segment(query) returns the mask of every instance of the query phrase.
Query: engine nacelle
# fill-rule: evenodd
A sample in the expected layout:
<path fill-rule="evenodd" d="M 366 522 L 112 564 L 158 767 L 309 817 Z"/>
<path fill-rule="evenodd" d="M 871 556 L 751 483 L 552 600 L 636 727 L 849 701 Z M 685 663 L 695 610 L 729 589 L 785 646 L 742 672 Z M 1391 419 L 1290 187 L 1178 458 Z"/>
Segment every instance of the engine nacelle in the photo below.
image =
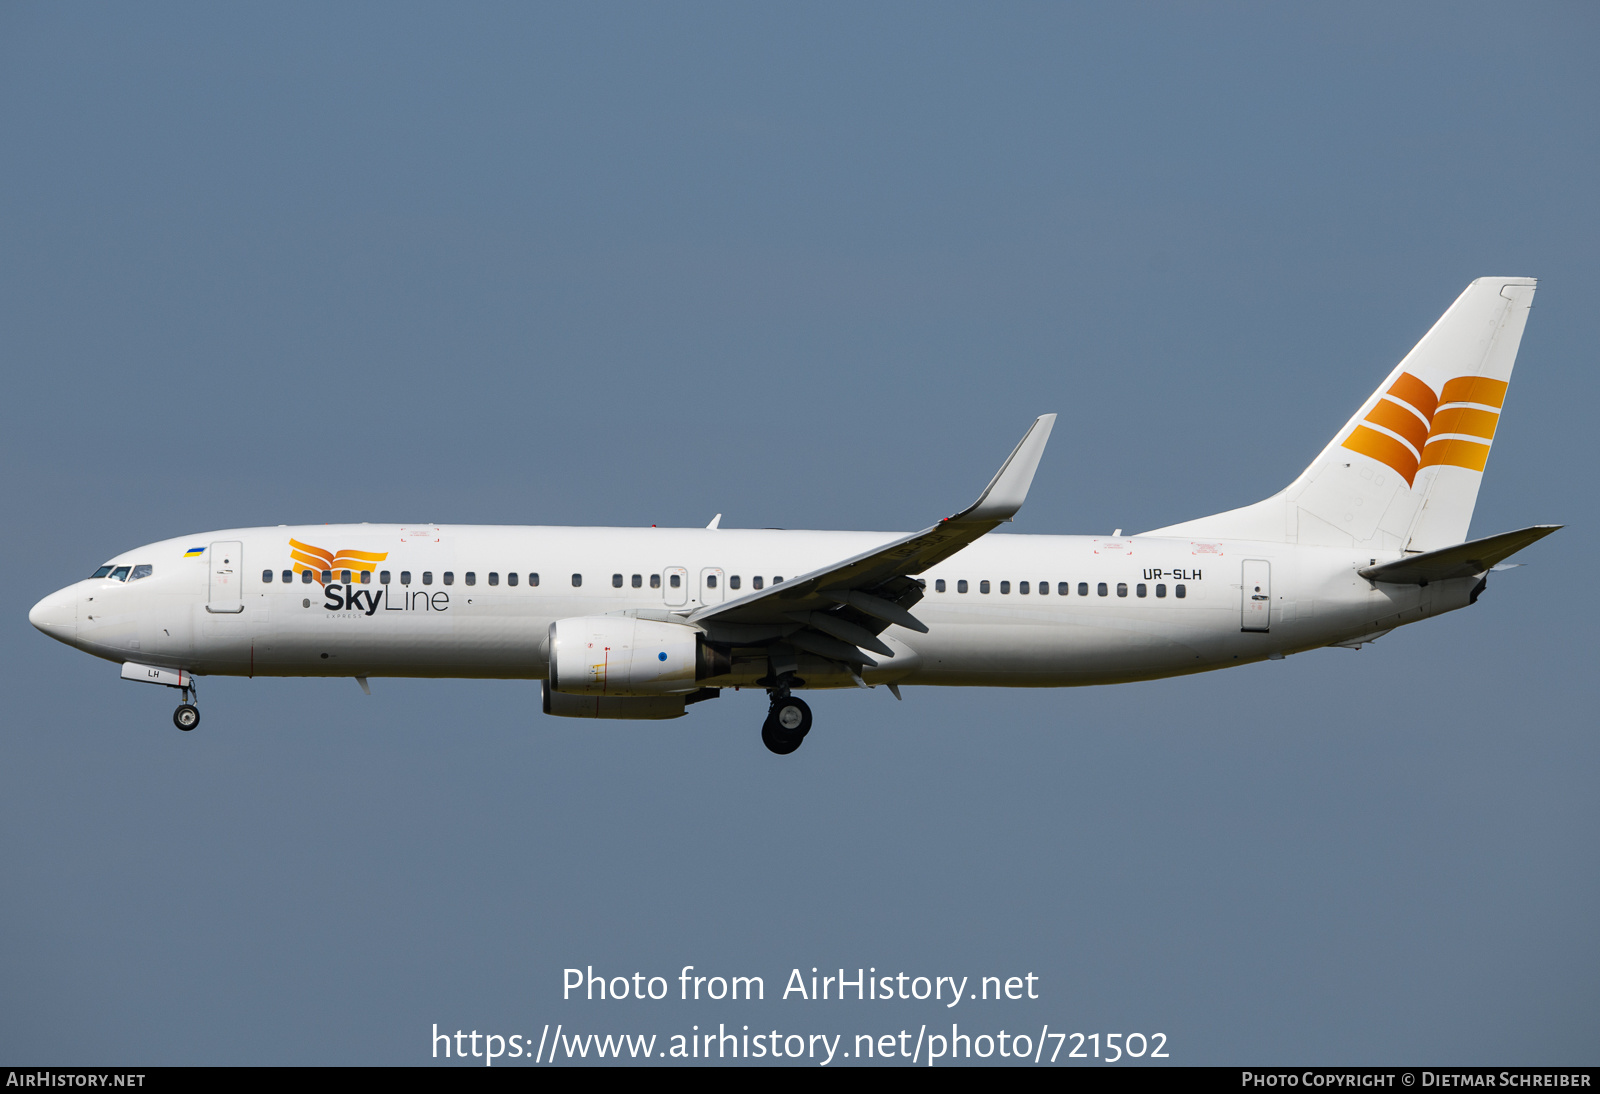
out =
<path fill-rule="evenodd" d="M 549 685 L 553 693 L 588 696 L 660 696 L 694 691 L 701 657 L 701 633 L 689 626 L 623 616 L 563 618 L 551 624 L 549 634 Z"/>

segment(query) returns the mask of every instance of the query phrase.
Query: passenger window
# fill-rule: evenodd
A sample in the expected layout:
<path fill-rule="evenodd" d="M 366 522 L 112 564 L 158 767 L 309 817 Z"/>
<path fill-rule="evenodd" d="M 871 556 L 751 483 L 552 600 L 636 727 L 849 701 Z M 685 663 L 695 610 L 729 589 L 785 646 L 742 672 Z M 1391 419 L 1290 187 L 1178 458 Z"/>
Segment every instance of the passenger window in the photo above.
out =
<path fill-rule="evenodd" d="M 508 586 L 514 587 L 519 584 L 519 575 L 515 572 L 510 572 L 506 575 L 506 579 Z"/>
<path fill-rule="evenodd" d="M 572 587 L 581 587 L 583 579 L 581 573 L 573 573 L 571 576 L 571 583 Z"/>
<path fill-rule="evenodd" d="M 1087 582 L 1080 582 L 1078 586 L 1078 596 L 1089 596 L 1089 587 Z"/>
<path fill-rule="evenodd" d="M 679 588 L 681 585 L 681 575 L 677 574 L 670 574 L 669 583 L 672 588 Z"/>
<path fill-rule="evenodd" d="M 631 587 L 636 589 L 642 587 L 642 575 L 638 574 L 633 574 L 630 581 Z M 737 577 L 735 580 L 735 587 L 737 587 Z"/>
<path fill-rule="evenodd" d="M 292 583 L 293 579 L 293 570 L 283 570 L 281 573 L 281 579 L 283 583 Z"/>
<path fill-rule="evenodd" d="M 310 584 L 314 579 L 312 570 L 306 569 L 301 571 L 302 584 Z"/>
<path fill-rule="evenodd" d="M 1141 583 L 1136 586 L 1136 596 L 1140 598 L 1145 598 L 1147 595 L 1147 587 L 1145 583 Z"/>
<path fill-rule="evenodd" d="M 718 579 L 716 575 L 707 575 L 707 588 L 716 588 Z"/>
<path fill-rule="evenodd" d="M 777 584 L 783 582 L 783 577 L 775 575 L 773 578 L 773 584 Z"/>
<path fill-rule="evenodd" d="M 359 575 L 361 584 L 370 584 L 372 576 L 371 571 L 362 570 Z"/>
<path fill-rule="evenodd" d="M 1128 587 L 1126 583 L 1120 582 L 1117 585 L 1117 596 L 1125 598 L 1128 594 Z"/>
<path fill-rule="evenodd" d="M 1108 595 L 1108 587 L 1106 583 L 1102 582 L 1097 585 L 1097 592 L 1100 597 L 1104 597 Z"/>
<path fill-rule="evenodd" d="M 379 580 L 380 584 L 387 585 L 391 583 L 391 572 L 386 570 L 379 573 Z"/>
<path fill-rule="evenodd" d="M 991 589 L 989 580 L 980 580 L 979 587 L 980 594 L 990 594 Z"/>
<path fill-rule="evenodd" d="M 650 587 L 653 589 L 658 589 L 661 585 L 661 575 L 653 573 L 650 577 Z"/>
<path fill-rule="evenodd" d="M 488 575 L 488 586 L 498 586 L 500 577 L 499 572 L 490 572 Z"/>
<path fill-rule="evenodd" d="M 433 575 L 431 571 L 424 571 L 422 575 L 422 584 L 425 586 L 431 586 L 433 579 Z"/>
<path fill-rule="evenodd" d="M 411 584 L 412 576 L 409 571 L 402 571 L 400 574 L 400 583 L 404 586 L 408 586 Z"/>
<path fill-rule="evenodd" d="M 341 570 L 341 582 L 345 584 L 351 583 L 351 571 L 347 570 Z"/>
<path fill-rule="evenodd" d="M 464 575 L 464 583 L 469 586 L 475 585 L 476 579 L 475 572 L 466 572 Z M 446 574 L 447 582 L 450 575 Z"/>
<path fill-rule="evenodd" d="M 98 579 L 107 577 L 112 571 L 113 567 L 107 565 L 99 567 L 91 576 L 91 579 Z"/>
<path fill-rule="evenodd" d="M 957 593 L 964 594 L 968 592 L 968 581 L 965 579 L 959 579 L 957 582 Z"/>
<path fill-rule="evenodd" d="M 442 573 L 442 583 L 447 586 L 453 585 L 455 576 L 453 572 L 447 571 Z"/>
<path fill-rule="evenodd" d="M 273 572 L 269 569 L 263 571 L 262 579 L 263 583 L 272 583 L 274 579 Z"/>
<path fill-rule="evenodd" d="M 1176 598 L 1186 598 L 1186 586 L 1183 584 L 1177 584 L 1174 589 Z"/>
<path fill-rule="evenodd" d="M 1156 598 L 1165 598 L 1167 595 L 1167 586 L 1163 583 L 1157 583 L 1155 591 Z"/>
<path fill-rule="evenodd" d="M 324 585 L 332 583 L 332 571 L 324 570 L 320 573 L 321 581 Z"/>
<path fill-rule="evenodd" d="M 1018 583 L 1018 591 L 1020 595 L 1028 595 L 1030 587 L 1029 582 L 1024 581 Z"/>
<path fill-rule="evenodd" d="M 528 579 L 528 585 L 531 587 L 537 587 L 540 583 L 540 575 L 536 572 L 530 572 Z"/>
<path fill-rule="evenodd" d="M 612 586 L 615 588 L 623 588 L 623 575 L 620 573 L 614 573 L 612 576 Z"/>
<path fill-rule="evenodd" d="M 1000 594 L 1010 594 L 1010 581 L 1002 581 L 1000 584 Z"/>
<path fill-rule="evenodd" d="M 946 592 L 946 583 L 944 579 L 936 579 L 935 584 L 935 590 L 940 593 Z"/>
<path fill-rule="evenodd" d="M 737 590 L 741 588 L 741 577 L 738 575 L 732 575 L 729 580 L 730 589 Z"/>
<path fill-rule="evenodd" d="M 755 576 L 753 579 L 753 588 L 760 591 L 764 586 L 764 581 L 762 576 Z"/>

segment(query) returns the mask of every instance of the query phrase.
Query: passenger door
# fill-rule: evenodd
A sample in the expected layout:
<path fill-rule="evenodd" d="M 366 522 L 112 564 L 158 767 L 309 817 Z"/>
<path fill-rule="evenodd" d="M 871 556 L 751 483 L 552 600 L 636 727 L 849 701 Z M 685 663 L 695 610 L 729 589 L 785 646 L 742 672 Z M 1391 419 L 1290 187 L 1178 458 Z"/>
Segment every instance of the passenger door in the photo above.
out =
<path fill-rule="evenodd" d="M 238 541 L 221 541 L 212 543 L 209 548 L 210 562 L 210 578 L 207 611 L 214 614 L 233 614 L 242 612 L 244 608 L 242 585 L 243 576 L 242 543 Z"/>
<path fill-rule="evenodd" d="M 1242 564 L 1242 613 L 1241 630 L 1248 632 L 1267 632 L 1270 628 L 1271 589 L 1270 580 L 1270 562 L 1263 560 L 1244 560 Z"/>

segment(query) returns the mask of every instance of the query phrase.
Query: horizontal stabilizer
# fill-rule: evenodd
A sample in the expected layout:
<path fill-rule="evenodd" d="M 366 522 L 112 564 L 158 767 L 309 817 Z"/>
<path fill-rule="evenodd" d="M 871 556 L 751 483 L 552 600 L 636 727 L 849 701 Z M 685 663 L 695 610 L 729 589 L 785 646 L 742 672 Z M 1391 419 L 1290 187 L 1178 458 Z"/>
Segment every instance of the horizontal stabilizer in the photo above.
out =
<path fill-rule="evenodd" d="M 1431 582 L 1472 577 L 1485 572 L 1514 553 L 1559 529 L 1562 525 L 1540 525 L 1464 543 L 1360 570 L 1360 576 L 1376 582 L 1425 586 Z"/>

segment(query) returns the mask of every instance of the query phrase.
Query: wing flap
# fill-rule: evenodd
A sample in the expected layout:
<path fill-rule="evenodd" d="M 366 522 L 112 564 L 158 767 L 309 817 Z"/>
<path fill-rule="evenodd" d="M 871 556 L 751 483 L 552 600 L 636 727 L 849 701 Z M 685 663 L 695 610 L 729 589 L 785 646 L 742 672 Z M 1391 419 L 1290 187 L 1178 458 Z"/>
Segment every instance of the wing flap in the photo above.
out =
<path fill-rule="evenodd" d="M 918 574 L 950 557 L 1016 514 L 1025 499 L 1056 416 L 1048 413 L 1036 419 L 975 504 L 929 528 L 787 581 L 727 602 L 699 609 L 688 616 L 694 622 L 720 621 L 746 623 L 788 622 L 793 611 L 828 611 L 839 606 L 836 596 L 851 592 L 871 592 L 894 579 Z M 880 598 L 891 603 L 900 599 L 898 595 Z"/>
<path fill-rule="evenodd" d="M 690 622 L 708 627 L 786 625 L 783 640 L 809 652 L 852 666 L 877 665 L 860 647 L 892 656 L 892 651 L 875 634 L 894 623 L 925 634 L 928 628 L 906 610 L 922 598 L 921 584 L 912 578 L 955 554 L 1002 523 L 1012 519 L 1024 503 L 1057 415 L 1048 413 L 1037 418 L 974 504 L 926 529 L 767 588 L 718 605 L 705 606 L 687 615 Z"/>

